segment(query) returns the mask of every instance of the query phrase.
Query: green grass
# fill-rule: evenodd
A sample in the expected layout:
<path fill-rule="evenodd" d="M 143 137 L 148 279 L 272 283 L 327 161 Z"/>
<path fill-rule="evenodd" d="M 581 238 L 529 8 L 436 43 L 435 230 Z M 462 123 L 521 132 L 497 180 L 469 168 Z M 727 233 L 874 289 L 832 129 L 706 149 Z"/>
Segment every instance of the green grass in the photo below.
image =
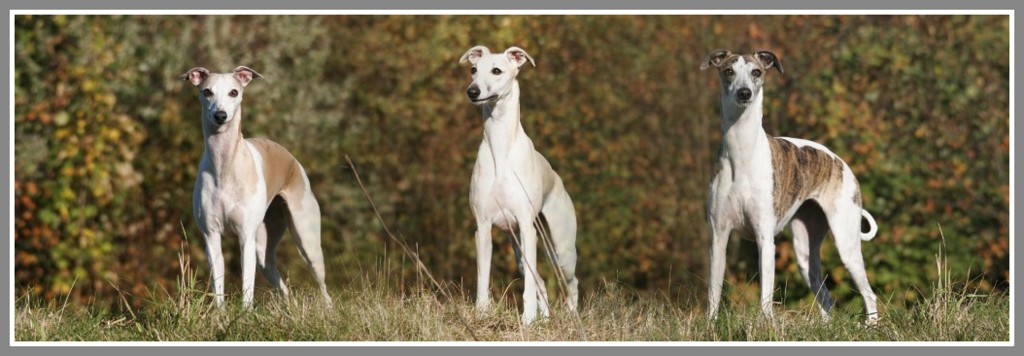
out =
<path fill-rule="evenodd" d="M 581 311 L 577 319 L 553 296 L 552 316 L 523 329 L 519 322 L 519 292 L 504 286 L 491 311 L 482 315 L 475 313 L 471 299 L 460 286 L 444 285 L 445 294 L 425 284 L 403 293 L 386 284 L 379 272 L 371 273 L 350 285 L 333 290 L 334 309 L 326 308 L 314 288 L 298 288 L 290 299 L 283 299 L 268 290 L 260 290 L 253 310 L 240 308 L 238 294 L 229 296 L 227 309 L 215 309 L 192 271 L 184 270 L 179 293 L 164 293 L 138 308 L 122 307 L 123 312 L 102 312 L 87 306 L 65 305 L 57 301 L 42 302 L 26 295 L 16 302 L 15 339 L 19 341 L 329 341 L 747 341 L 1007 341 L 1009 336 L 1009 299 L 1006 294 L 980 296 L 956 290 L 947 277 L 935 283 L 929 300 L 911 307 L 881 304 L 882 319 L 877 327 L 864 326 L 859 304 L 840 305 L 833 313 L 831 321 L 822 321 L 814 304 L 806 303 L 798 307 L 776 307 L 775 321 L 765 320 L 755 304 L 726 305 L 718 321 L 708 321 L 702 307 L 690 308 L 685 304 L 700 305 L 694 295 L 688 304 L 673 300 L 660 293 L 634 291 L 613 281 L 591 287 L 581 300 Z"/>

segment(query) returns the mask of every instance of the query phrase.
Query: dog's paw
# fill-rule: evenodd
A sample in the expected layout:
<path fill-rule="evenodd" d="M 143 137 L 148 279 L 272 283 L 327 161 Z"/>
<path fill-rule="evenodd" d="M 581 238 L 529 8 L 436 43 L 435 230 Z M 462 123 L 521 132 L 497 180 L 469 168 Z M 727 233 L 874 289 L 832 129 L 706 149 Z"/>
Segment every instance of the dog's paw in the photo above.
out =
<path fill-rule="evenodd" d="M 490 314 L 491 308 L 490 304 L 488 303 L 477 303 L 474 308 L 475 311 L 478 316 L 486 316 Z"/>
<path fill-rule="evenodd" d="M 523 326 L 529 326 L 535 322 L 536 320 L 537 322 L 537 317 L 534 313 L 533 315 L 526 313 L 524 313 L 521 318 L 521 322 Z"/>
<path fill-rule="evenodd" d="M 873 329 L 878 327 L 880 322 L 880 319 L 877 313 L 873 313 L 868 315 L 864 322 L 861 326 L 864 328 Z"/>

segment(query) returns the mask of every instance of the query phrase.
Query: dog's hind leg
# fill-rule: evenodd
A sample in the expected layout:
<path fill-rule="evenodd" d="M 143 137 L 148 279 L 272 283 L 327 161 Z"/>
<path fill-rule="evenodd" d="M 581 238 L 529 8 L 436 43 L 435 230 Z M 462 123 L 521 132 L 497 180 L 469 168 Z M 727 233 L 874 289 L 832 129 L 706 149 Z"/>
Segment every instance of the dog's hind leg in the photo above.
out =
<path fill-rule="evenodd" d="M 853 279 L 864 301 L 867 323 L 874 324 L 878 319 L 876 298 L 868 281 L 861 249 L 861 212 L 862 208 L 851 202 L 847 204 L 839 204 L 833 214 L 829 216 L 829 220 L 837 248 L 843 263 Z"/>
<path fill-rule="evenodd" d="M 828 230 L 828 220 L 817 204 L 812 202 L 807 202 L 800 207 L 792 219 L 791 226 L 797 264 L 801 275 L 815 296 L 820 308 L 822 317 L 828 320 L 828 313 L 832 310 L 833 302 L 829 292 L 822 279 L 820 257 L 820 246 Z"/>
<path fill-rule="evenodd" d="M 286 198 L 286 204 L 289 215 L 290 227 L 293 238 L 298 246 L 298 250 L 313 272 L 322 294 L 327 304 L 331 306 L 331 299 L 325 284 L 325 267 L 324 258 L 321 246 L 321 217 L 319 205 L 309 189 L 308 179 L 305 183 L 306 188 L 302 191 L 298 197 L 293 196 Z"/>
<path fill-rule="evenodd" d="M 274 198 L 265 215 L 263 222 L 258 229 L 256 237 L 257 245 L 257 266 L 260 270 L 265 278 L 277 289 L 282 296 L 286 297 L 290 294 L 288 288 L 280 276 L 276 263 L 276 253 L 279 245 L 288 226 L 287 207 L 281 198 Z"/>
<path fill-rule="evenodd" d="M 577 222 L 574 207 L 570 197 L 565 190 L 560 180 L 555 183 L 554 189 L 542 209 L 542 213 L 547 221 L 549 237 L 554 248 L 554 261 L 564 277 L 567 290 L 567 300 L 569 309 L 576 312 L 579 300 L 578 283 L 575 273 L 577 258 L 576 242 Z"/>

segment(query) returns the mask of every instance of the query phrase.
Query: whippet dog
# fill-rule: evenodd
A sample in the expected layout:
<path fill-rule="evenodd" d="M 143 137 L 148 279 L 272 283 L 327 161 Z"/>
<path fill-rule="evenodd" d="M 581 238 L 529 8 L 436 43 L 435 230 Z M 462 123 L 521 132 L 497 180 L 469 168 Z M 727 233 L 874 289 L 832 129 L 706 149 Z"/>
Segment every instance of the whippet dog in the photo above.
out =
<path fill-rule="evenodd" d="M 549 316 L 546 288 L 543 281 L 537 273 L 537 256 L 538 228 L 542 228 L 538 214 L 544 214 L 553 247 L 555 262 L 566 279 L 568 308 L 575 311 L 578 300 L 578 281 L 575 276 L 576 252 L 576 217 L 573 204 L 560 179 L 546 159 L 536 151 L 532 142 L 526 134 L 520 121 L 520 90 L 516 77 L 521 67 L 528 62 L 533 65 L 534 61 L 525 51 L 517 47 L 511 47 L 499 54 L 491 54 L 485 46 L 477 46 L 468 50 L 460 59 L 460 63 L 471 62 L 472 83 L 466 91 L 471 103 L 483 107 L 484 135 L 472 175 L 470 194 L 471 208 L 477 223 L 476 240 L 478 273 L 476 309 L 484 312 L 490 305 L 489 279 L 492 250 L 492 225 L 512 234 L 516 233 L 522 246 L 513 241 L 519 269 L 524 275 L 523 313 L 522 322 L 527 325 L 536 318 L 538 307 L 544 317 Z"/>
<path fill-rule="evenodd" d="M 840 256 L 864 300 L 868 325 L 877 321 L 876 297 L 869 285 L 861 252 L 861 241 L 871 240 L 877 234 L 877 226 L 870 213 L 864 210 L 858 183 L 852 171 L 838 156 L 822 145 L 811 141 L 785 137 L 771 137 L 762 129 L 763 84 L 768 70 L 774 68 L 782 75 L 783 68 L 776 55 L 769 51 L 760 50 L 748 55 L 737 55 L 724 50 L 716 50 L 705 58 L 700 69 L 716 67 L 721 81 L 721 126 L 724 133 L 713 178 L 708 191 L 707 216 L 712 234 L 708 293 L 709 315 L 713 320 L 717 315 L 724 275 L 726 246 L 730 234 L 735 228 L 754 233 L 760 255 L 761 309 L 768 318 L 772 318 L 772 299 L 774 288 L 775 256 L 774 237 L 790 222 L 797 263 L 801 275 L 815 295 L 823 317 L 826 321 L 834 303 L 822 280 L 820 258 L 820 245 L 827 232 L 831 229 Z M 867 222 L 868 232 L 862 232 L 862 219 Z"/>
<path fill-rule="evenodd" d="M 324 262 L 320 243 L 321 223 L 320 210 L 303 167 L 285 148 L 267 139 L 244 139 L 241 132 L 242 118 L 241 106 L 244 89 L 252 80 L 263 76 L 249 68 L 240 65 L 231 73 L 212 73 L 201 67 L 191 69 L 179 78 L 190 82 L 198 88 L 205 148 L 200 164 L 193 195 L 193 212 L 205 240 L 207 257 L 211 272 L 211 286 L 218 306 L 223 307 L 225 273 L 221 242 L 224 236 L 234 236 L 239 239 L 241 248 L 243 305 L 249 307 L 252 303 L 257 266 L 266 278 L 285 297 L 289 292 L 276 267 L 276 251 L 286 229 L 290 229 L 300 252 L 314 273 L 322 294 L 329 306 L 331 301 L 326 288 Z"/>

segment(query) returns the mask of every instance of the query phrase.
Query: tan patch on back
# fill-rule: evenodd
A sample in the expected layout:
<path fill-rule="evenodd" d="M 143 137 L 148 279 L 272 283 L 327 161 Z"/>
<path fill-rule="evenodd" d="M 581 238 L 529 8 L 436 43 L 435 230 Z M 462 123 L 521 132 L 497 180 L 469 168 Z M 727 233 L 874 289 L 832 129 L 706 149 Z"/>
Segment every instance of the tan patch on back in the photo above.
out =
<path fill-rule="evenodd" d="M 295 158 L 282 146 L 272 141 L 262 138 L 247 139 L 260 154 L 263 162 L 263 172 L 267 187 L 267 193 L 268 203 L 276 196 L 284 192 L 301 192 L 304 188 L 304 183 L 302 179 L 301 168 Z M 284 198 L 288 201 L 288 196 Z"/>
<path fill-rule="evenodd" d="M 774 209 L 776 218 L 781 218 L 793 205 L 809 199 L 818 198 L 825 194 L 832 194 L 838 192 L 842 186 L 843 164 L 841 160 L 823 151 L 807 146 L 800 147 L 786 140 L 768 136 L 771 152 L 774 184 L 773 188 L 774 200 Z"/>

